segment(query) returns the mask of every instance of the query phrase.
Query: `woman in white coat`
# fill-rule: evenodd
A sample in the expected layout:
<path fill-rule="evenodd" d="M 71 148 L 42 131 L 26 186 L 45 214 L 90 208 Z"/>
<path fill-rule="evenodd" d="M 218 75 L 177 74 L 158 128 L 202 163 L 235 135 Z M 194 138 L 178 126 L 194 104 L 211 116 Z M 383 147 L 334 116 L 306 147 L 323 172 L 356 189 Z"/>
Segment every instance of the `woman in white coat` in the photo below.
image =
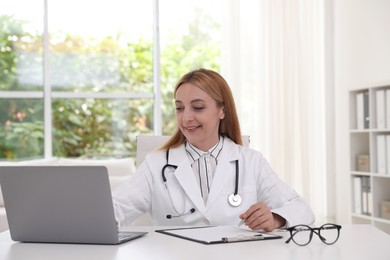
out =
<path fill-rule="evenodd" d="M 178 226 L 199 225 L 228 225 L 237 226 L 242 220 L 245 225 L 254 230 L 262 229 L 266 231 L 298 224 L 312 224 L 314 220 L 313 212 L 303 199 L 292 189 L 278 178 L 262 155 L 257 151 L 242 146 L 241 133 L 232 93 L 226 81 L 215 71 L 200 69 L 188 73 L 181 78 L 175 87 L 174 94 L 176 110 L 177 130 L 170 140 L 157 151 L 149 153 L 132 178 L 115 190 L 113 196 L 116 219 L 121 226 L 130 223 L 141 215 L 147 213 L 151 215 L 155 225 L 163 226 L 172 225 Z"/>

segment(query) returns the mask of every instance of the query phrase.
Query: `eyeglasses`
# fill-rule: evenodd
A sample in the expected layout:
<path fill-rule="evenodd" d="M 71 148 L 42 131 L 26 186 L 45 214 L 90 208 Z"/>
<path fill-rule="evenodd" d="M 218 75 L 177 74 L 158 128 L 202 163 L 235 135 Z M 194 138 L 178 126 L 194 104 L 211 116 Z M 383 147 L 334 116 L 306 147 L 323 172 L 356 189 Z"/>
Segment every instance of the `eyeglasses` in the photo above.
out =
<path fill-rule="evenodd" d="M 310 243 L 313 236 L 313 233 L 317 234 L 322 242 L 328 245 L 334 244 L 338 240 L 340 233 L 341 226 L 335 224 L 327 223 L 317 228 L 313 228 L 306 225 L 297 225 L 286 229 L 290 232 L 290 238 L 285 243 L 289 243 L 292 239 L 297 245 L 304 246 Z"/>

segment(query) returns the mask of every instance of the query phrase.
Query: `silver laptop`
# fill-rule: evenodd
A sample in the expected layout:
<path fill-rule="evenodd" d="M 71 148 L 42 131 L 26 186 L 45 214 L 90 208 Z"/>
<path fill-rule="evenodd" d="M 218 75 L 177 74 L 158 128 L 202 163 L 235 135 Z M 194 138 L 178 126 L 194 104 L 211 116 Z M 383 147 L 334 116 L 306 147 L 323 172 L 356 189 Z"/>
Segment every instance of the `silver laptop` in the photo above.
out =
<path fill-rule="evenodd" d="M 14 241 L 33 242 L 68 243 L 107 244 L 117 244 L 139 238 L 148 232 L 123 232 L 119 234 L 115 219 L 107 169 L 103 166 L 7 166 L 0 168 L 0 181 L 11 237 Z"/>

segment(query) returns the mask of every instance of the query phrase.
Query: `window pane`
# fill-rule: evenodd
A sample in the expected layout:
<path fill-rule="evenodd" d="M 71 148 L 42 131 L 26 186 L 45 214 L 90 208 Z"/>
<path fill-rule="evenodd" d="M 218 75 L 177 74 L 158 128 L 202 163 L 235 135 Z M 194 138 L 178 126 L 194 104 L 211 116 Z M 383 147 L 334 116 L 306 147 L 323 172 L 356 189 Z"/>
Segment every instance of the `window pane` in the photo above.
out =
<path fill-rule="evenodd" d="M 15 0 L 10 1 L 2 1 L 0 11 L 0 90 L 42 90 L 43 80 L 42 66 L 43 62 L 43 46 L 42 42 L 43 28 L 43 1 L 31 0 L 32 1 Z"/>
<path fill-rule="evenodd" d="M 43 157 L 43 152 L 44 148 L 43 141 L 43 102 L 39 99 L 0 99 L 0 159 L 13 159 L 32 158 Z"/>
<path fill-rule="evenodd" d="M 161 61 L 161 84 L 163 103 L 163 132 L 166 134 L 172 134 L 175 128 L 175 111 L 173 103 L 173 90 L 176 83 L 181 76 L 191 70 L 202 67 L 219 71 L 220 65 L 220 50 L 222 34 L 221 28 L 222 20 L 221 6 L 226 5 L 230 1 L 217 0 L 209 1 L 201 0 L 197 1 L 187 0 L 165 0 L 160 2 Z"/>
<path fill-rule="evenodd" d="M 53 146 L 53 150 L 54 156 L 65 157 L 122 157 L 135 156 L 136 146 L 136 136 L 140 134 L 152 134 L 153 117 L 151 118 L 153 107 L 153 101 L 149 99 L 121 100 L 95 99 L 55 99 L 53 102 L 53 123 L 54 127 Z"/>
<path fill-rule="evenodd" d="M 152 36 L 153 30 L 152 24 L 153 18 L 152 1 L 108 0 L 104 1 L 86 0 L 70 0 L 66 1 L 49 1 L 48 13 L 49 17 L 51 64 L 51 83 L 53 91 L 100 92 L 153 92 Z"/>

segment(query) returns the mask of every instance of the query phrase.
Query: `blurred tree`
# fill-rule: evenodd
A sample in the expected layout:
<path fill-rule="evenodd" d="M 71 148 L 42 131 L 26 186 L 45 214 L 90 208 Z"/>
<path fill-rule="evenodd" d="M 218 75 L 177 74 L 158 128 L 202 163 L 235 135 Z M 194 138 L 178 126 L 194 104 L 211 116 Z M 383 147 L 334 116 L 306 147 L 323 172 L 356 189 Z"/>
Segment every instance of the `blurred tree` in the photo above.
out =
<path fill-rule="evenodd" d="M 141 38 L 125 45 L 119 45 L 123 36 L 119 34 L 114 39 L 112 36 L 98 39 L 75 35 L 51 34 L 51 51 L 50 55 L 52 91 L 125 93 L 126 92 L 144 92 L 151 93 L 153 89 L 153 75 L 152 42 Z M 63 157 L 129 155 L 135 155 L 135 137 L 139 134 L 153 133 L 153 99 L 112 100 L 106 99 L 52 99 L 53 133 L 53 155 Z M 161 81 L 163 124 L 163 134 L 172 134 L 176 126 L 173 99 L 173 88 L 179 77 L 190 70 L 201 67 L 219 70 L 219 43 L 211 38 L 219 29 L 217 23 L 200 11 L 198 17 L 190 24 L 188 33 L 184 35 L 170 35 L 168 44 L 161 53 Z M 0 158 L 13 159 L 27 158 L 43 156 L 43 99 L 5 99 L 0 101 Z M 25 69 L 22 74 L 31 77 L 42 74 L 42 36 L 29 34 L 23 30 L 24 21 L 17 20 L 10 16 L 0 16 L 0 90 L 42 90 L 42 83 L 36 80 L 32 82 L 18 82 L 18 73 L 17 64 L 22 62 Z"/>
<path fill-rule="evenodd" d="M 161 65 L 161 89 L 163 102 L 162 107 L 163 123 L 163 134 L 168 135 L 173 134 L 176 126 L 173 91 L 176 83 L 182 75 L 192 70 L 199 68 L 205 68 L 219 71 L 220 67 L 220 43 L 216 39 L 220 33 L 220 28 L 219 24 L 215 22 L 213 18 L 204 13 L 202 9 L 197 8 L 194 15 L 195 19 L 188 24 L 188 33 L 179 35 L 174 33 L 165 37 L 168 41 L 166 46 L 163 50 L 160 57 Z"/>

